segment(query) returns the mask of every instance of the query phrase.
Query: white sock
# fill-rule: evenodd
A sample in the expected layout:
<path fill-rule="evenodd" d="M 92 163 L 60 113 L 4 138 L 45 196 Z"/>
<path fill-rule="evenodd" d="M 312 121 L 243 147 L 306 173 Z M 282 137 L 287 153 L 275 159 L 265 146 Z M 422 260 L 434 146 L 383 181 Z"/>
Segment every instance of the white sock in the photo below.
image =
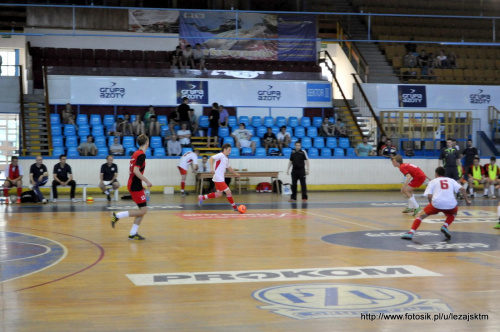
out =
<path fill-rule="evenodd" d="M 484 191 L 484 195 L 488 195 L 488 190 L 485 185 Z"/>
<path fill-rule="evenodd" d="M 139 226 L 140 225 L 134 224 L 133 223 L 132 229 L 131 227 L 130 234 L 128 235 L 133 235 L 137 234 Z"/>
<path fill-rule="evenodd" d="M 468 183 L 465 183 L 463 186 L 463 187 L 466 191 L 468 187 Z"/>
<path fill-rule="evenodd" d="M 495 190 L 493 185 L 490 185 L 490 189 L 489 187 L 491 195 L 495 195 Z"/>
<path fill-rule="evenodd" d="M 125 212 L 120 212 L 116 213 L 116 216 L 119 218 L 124 218 L 129 217 L 129 212 L 127 211 L 123 211 Z"/>
<path fill-rule="evenodd" d="M 469 188 L 469 192 L 471 196 L 473 193 L 473 188 L 471 188 L 473 187 Z"/>
<path fill-rule="evenodd" d="M 110 193 L 109 190 L 106 190 L 104 193 L 107 195 L 111 194 Z"/>
<path fill-rule="evenodd" d="M 415 196 L 413 196 L 409 198 L 409 201 L 412 208 L 417 208 L 419 206 L 415 198 Z"/>

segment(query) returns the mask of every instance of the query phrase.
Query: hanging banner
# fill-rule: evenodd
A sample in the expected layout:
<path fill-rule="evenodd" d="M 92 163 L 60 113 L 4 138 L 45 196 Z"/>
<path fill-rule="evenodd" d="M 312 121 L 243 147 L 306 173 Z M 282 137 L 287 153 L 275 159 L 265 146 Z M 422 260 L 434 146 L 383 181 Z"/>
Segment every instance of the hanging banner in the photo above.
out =
<path fill-rule="evenodd" d="M 278 15 L 278 38 L 291 39 L 287 41 L 278 41 L 278 61 L 316 61 L 316 41 L 299 41 L 302 39 L 314 39 L 316 35 L 316 15 Z"/>
<path fill-rule="evenodd" d="M 147 33 L 179 33 L 179 11 L 167 10 L 151 10 L 129 9 L 128 13 L 129 19 L 129 31 Z"/>

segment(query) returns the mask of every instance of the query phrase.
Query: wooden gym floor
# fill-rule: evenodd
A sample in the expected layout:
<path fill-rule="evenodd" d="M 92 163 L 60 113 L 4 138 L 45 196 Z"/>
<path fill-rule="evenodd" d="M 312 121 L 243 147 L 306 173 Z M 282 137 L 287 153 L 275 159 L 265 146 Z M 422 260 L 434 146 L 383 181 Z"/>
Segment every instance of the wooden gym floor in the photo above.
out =
<path fill-rule="evenodd" d="M 308 203 L 288 204 L 288 196 L 252 193 L 234 196 L 238 204 L 246 204 L 248 211 L 244 216 L 232 212 L 226 198 L 207 200 L 200 209 L 195 195 L 151 195 L 150 209 L 139 231 L 147 240 L 140 242 L 127 240 L 133 219 L 121 219 L 114 230 L 110 225 L 110 213 L 133 205 L 131 201 L 82 203 L 0 205 L 0 331 L 385 331 L 500 331 L 500 325 L 500 253 L 499 230 L 495 229 L 497 201 L 476 198 L 472 206 L 466 208 L 461 201 L 459 217 L 451 227 L 452 239 L 447 242 L 439 231 L 444 216 L 436 216 L 423 223 L 413 241 L 400 240 L 401 233 L 408 230 L 413 218 L 400 212 L 406 203 L 398 192 L 341 193 L 313 193 Z"/>

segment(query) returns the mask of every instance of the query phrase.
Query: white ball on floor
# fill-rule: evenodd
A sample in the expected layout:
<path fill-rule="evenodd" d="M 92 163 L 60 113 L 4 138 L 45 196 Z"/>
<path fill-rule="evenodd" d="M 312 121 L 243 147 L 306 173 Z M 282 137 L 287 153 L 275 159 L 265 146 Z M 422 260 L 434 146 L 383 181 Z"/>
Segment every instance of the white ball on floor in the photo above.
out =
<path fill-rule="evenodd" d="M 17 200 L 17 196 L 13 194 L 14 195 L 10 195 L 10 201 L 12 202 L 16 202 Z"/>

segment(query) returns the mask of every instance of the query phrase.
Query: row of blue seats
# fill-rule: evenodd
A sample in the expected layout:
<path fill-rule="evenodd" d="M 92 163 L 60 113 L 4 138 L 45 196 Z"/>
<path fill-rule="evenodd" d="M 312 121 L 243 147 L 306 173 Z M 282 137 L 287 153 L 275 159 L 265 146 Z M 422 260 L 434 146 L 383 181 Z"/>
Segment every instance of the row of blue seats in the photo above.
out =
<path fill-rule="evenodd" d="M 337 141 L 337 138 L 333 137 L 327 137 L 326 139 L 322 137 L 317 137 L 313 138 L 306 136 L 301 138 L 294 136 L 291 137 L 291 142 L 289 145 L 290 148 L 295 148 L 295 142 L 300 140 L 302 148 L 307 149 L 313 147 L 321 149 L 322 148 L 334 148 L 339 147 L 345 149 L 350 148 L 350 143 L 348 138 L 340 137 Z M 224 144 L 228 143 L 232 146 L 235 146 L 234 138 L 229 136 L 222 139 Z M 260 147 L 262 146 L 260 138 L 256 137 L 253 137 L 250 139 L 256 143 L 256 147 Z"/>
<path fill-rule="evenodd" d="M 244 123 L 247 127 L 251 126 L 255 128 L 262 126 L 267 127 L 271 127 L 275 126 L 280 127 L 286 125 L 293 128 L 298 126 L 307 127 L 313 127 L 320 128 L 323 120 L 321 117 L 313 117 L 312 122 L 310 117 L 305 117 L 299 118 L 294 116 L 288 117 L 288 122 L 285 117 L 281 116 L 276 117 L 276 119 L 270 116 L 267 116 L 262 119 L 260 116 L 252 116 L 251 119 L 247 116 L 240 116 L 239 119 L 235 116 L 228 116 L 228 123 L 229 127 L 237 127 L 240 123 Z M 76 123 L 78 126 L 85 125 L 95 126 L 96 125 L 103 125 L 110 128 L 116 121 L 114 115 L 104 115 L 101 119 L 101 115 L 97 114 L 90 114 L 90 121 L 86 114 L 78 114 L 76 117 Z M 199 127 L 204 128 L 209 128 L 209 116 L 199 116 Z M 61 120 L 59 114 L 55 113 L 50 113 L 50 120 L 52 125 L 56 125 L 61 124 Z M 160 124 L 165 125 L 169 122 L 166 115 L 157 115 L 157 119 Z M 136 115 L 131 115 L 131 121 L 135 121 Z M 330 117 L 330 122 L 334 123 L 335 121 L 333 117 Z M 118 115 L 117 118 L 123 118 L 123 115 Z"/>
<path fill-rule="evenodd" d="M 353 148 L 344 149 L 339 147 L 331 149 L 329 148 L 322 148 L 320 149 L 313 147 L 307 149 L 308 155 L 311 158 L 317 158 L 346 157 L 355 157 L 356 155 Z M 243 148 L 241 149 L 233 148 L 230 153 L 229 157 L 237 157 L 241 155 L 253 155 L 260 157 L 265 157 L 267 156 L 265 148 L 260 147 L 256 149 L 255 154 L 253 154 L 251 148 Z M 68 147 L 66 152 L 65 147 L 58 146 L 53 148 L 53 156 L 57 156 L 65 154 L 70 158 L 80 157 L 80 155 L 76 147 Z M 166 152 L 164 147 L 157 147 L 153 149 L 149 147 L 146 151 L 146 156 L 149 157 L 153 156 L 156 157 L 166 157 Z M 98 150 L 97 156 L 104 158 L 109 155 L 109 149 L 106 147 L 99 147 Z M 282 152 L 285 157 L 290 157 L 293 148 L 283 148 Z M 125 156 L 131 156 L 136 149 L 137 148 L 127 148 L 125 151 Z M 193 150 L 190 148 L 182 148 L 182 154 Z M 273 151 L 280 151 L 276 148 L 269 148 L 269 154 Z"/>

